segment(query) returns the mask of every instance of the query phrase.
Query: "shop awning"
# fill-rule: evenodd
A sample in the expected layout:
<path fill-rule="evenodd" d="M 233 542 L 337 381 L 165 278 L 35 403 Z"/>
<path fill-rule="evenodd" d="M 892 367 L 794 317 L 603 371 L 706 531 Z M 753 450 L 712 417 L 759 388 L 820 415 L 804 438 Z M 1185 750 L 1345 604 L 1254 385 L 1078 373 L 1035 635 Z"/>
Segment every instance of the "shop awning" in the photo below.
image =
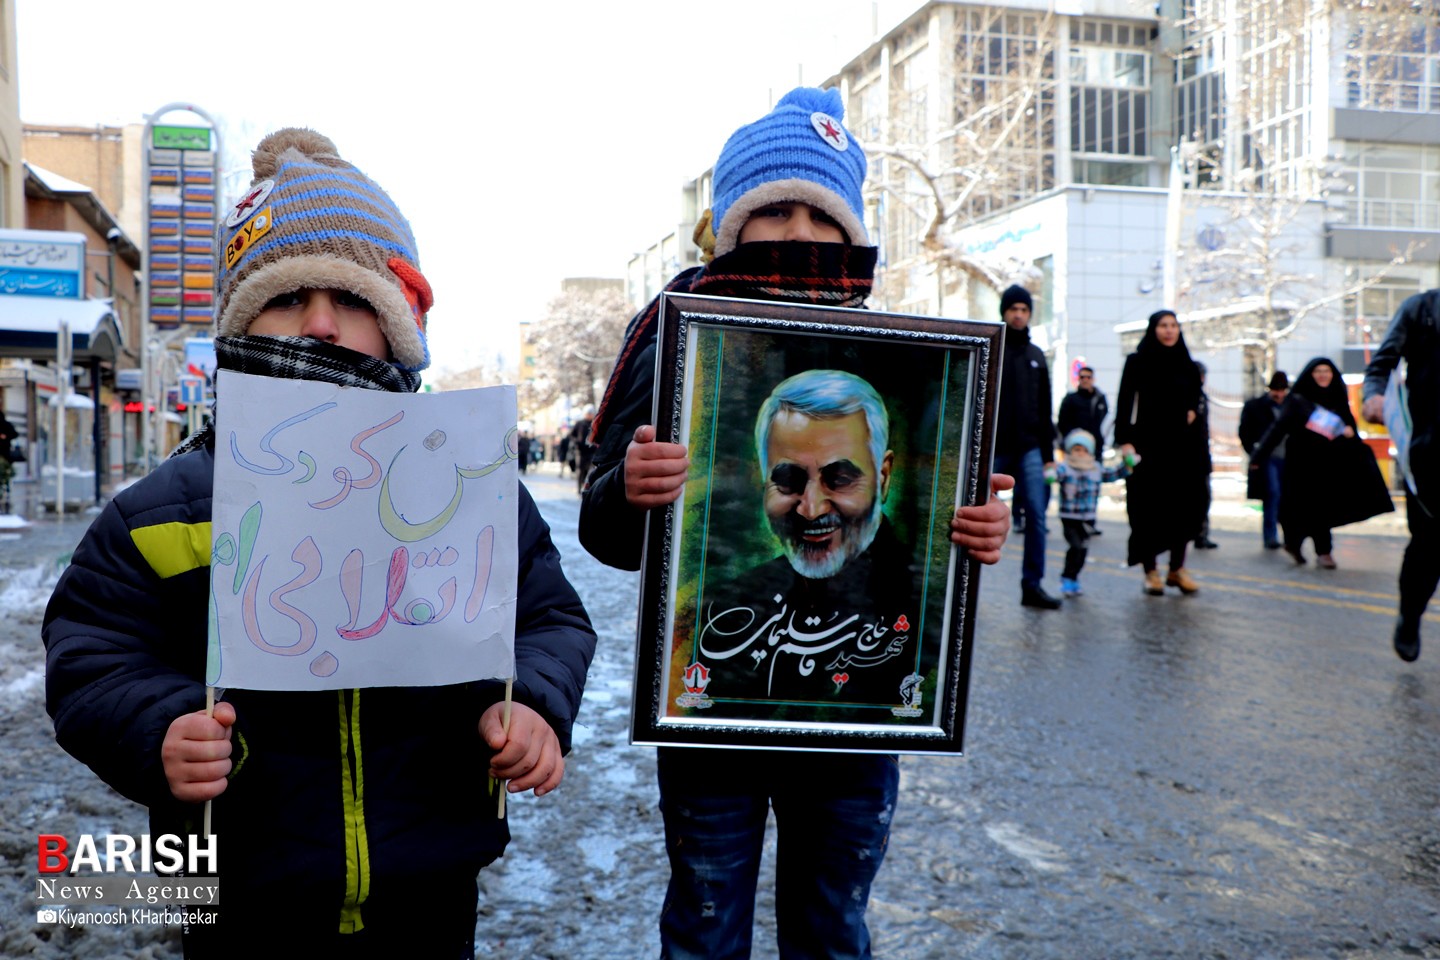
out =
<path fill-rule="evenodd" d="M 72 341 L 73 361 L 78 364 L 97 359 L 114 362 L 123 343 L 110 301 L 18 296 L 0 296 L 0 357 L 53 360 L 56 355 L 58 328 L 62 319 L 68 321 Z"/>

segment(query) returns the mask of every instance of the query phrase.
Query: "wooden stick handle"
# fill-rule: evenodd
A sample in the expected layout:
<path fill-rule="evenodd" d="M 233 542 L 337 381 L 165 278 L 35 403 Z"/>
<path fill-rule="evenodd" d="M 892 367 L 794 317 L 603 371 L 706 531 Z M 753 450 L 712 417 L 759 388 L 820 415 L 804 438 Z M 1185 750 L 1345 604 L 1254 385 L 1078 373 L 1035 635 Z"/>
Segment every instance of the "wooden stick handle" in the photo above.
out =
<path fill-rule="evenodd" d="M 510 724 L 513 684 L 513 678 L 506 678 L 505 696 L 502 720 L 502 727 L 507 736 Z M 506 813 L 507 781 L 500 781 L 497 818 L 503 819 Z"/>
<path fill-rule="evenodd" d="M 211 835 L 212 800 L 208 800 L 204 804 L 203 815 L 202 835 L 207 838 Z M 206 692 L 206 716 L 213 718 L 215 701 L 215 688 L 207 685 Z"/>

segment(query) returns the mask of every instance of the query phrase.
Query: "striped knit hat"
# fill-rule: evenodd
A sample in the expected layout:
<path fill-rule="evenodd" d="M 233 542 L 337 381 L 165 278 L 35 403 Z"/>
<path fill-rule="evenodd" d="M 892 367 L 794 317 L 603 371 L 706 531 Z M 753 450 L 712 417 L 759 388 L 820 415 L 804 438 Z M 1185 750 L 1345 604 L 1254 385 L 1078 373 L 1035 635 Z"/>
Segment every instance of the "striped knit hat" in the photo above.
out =
<path fill-rule="evenodd" d="M 716 239 L 714 254 L 720 257 L 738 246 L 739 232 L 752 213 L 766 205 L 785 202 L 805 202 L 834 218 L 853 245 L 868 245 L 861 189 L 868 168 L 863 151 L 841 124 L 845 111 L 838 90 L 800 87 L 786 94 L 769 114 L 735 132 L 726 143 L 714 168 L 712 219 Z"/>
<path fill-rule="evenodd" d="M 434 297 L 420 269 L 411 227 L 382 189 L 341 157 L 331 140 L 311 130 L 287 128 L 268 135 L 253 152 L 254 180 L 246 194 L 217 226 L 216 336 L 241 336 L 273 297 L 305 288 L 343 290 L 363 298 L 376 309 L 379 325 L 391 349 L 395 366 L 415 372 L 430 365 L 425 319 Z"/>

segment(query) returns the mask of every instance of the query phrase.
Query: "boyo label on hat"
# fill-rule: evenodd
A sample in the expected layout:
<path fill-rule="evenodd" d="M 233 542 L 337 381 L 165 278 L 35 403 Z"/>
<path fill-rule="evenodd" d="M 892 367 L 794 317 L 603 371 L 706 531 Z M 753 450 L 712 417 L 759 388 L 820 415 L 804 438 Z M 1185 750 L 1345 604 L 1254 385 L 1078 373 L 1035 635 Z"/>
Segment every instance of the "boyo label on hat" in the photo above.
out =
<path fill-rule="evenodd" d="M 256 213 L 275 187 L 277 183 L 272 179 L 265 179 L 254 185 L 246 195 L 239 200 L 225 221 L 227 227 L 235 227 Z"/>
<path fill-rule="evenodd" d="M 225 249 L 225 269 L 230 269 L 255 242 L 269 231 L 272 221 L 271 209 L 267 206 L 257 214 L 231 238 Z"/>
<path fill-rule="evenodd" d="M 838 151 L 843 152 L 848 148 L 848 138 L 838 121 L 823 112 L 816 111 L 812 113 L 810 118 L 812 125 L 823 141 Z"/>

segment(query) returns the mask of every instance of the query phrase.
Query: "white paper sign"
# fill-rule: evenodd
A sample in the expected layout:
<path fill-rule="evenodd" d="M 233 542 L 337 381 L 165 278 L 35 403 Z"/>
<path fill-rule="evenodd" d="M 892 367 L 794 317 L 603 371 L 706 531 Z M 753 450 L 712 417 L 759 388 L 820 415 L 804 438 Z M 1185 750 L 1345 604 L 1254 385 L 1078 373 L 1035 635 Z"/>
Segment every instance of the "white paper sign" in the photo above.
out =
<path fill-rule="evenodd" d="M 313 690 L 379 686 L 425 686 L 513 676 L 514 618 L 518 585 L 516 396 L 512 386 L 427 394 L 403 394 L 220 371 L 212 531 L 210 638 L 206 683 L 221 687 L 279 690 Z"/>
<path fill-rule="evenodd" d="M 1408 403 L 1407 387 L 1399 369 L 1392 371 L 1384 397 L 1384 423 L 1396 452 L 1398 464 L 1408 488 L 1413 495 L 1417 492 L 1409 465 L 1409 450 L 1412 428 Z"/>

